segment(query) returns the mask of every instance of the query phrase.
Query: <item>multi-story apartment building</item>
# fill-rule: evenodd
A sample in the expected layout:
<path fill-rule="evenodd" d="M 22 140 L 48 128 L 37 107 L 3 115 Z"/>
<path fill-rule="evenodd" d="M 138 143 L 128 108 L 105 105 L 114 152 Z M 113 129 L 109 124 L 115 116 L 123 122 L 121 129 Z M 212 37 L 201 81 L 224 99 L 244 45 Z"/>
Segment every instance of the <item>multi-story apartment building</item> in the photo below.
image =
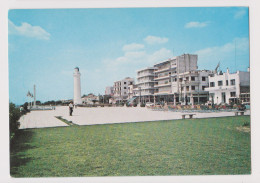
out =
<path fill-rule="evenodd" d="M 134 96 L 140 96 L 142 97 L 142 101 L 153 101 L 154 97 L 153 96 L 155 90 L 156 90 L 154 86 L 155 83 L 154 78 L 155 74 L 154 72 L 156 68 L 154 67 L 147 67 L 149 68 L 142 69 L 137 71 L 137 80 L 136 87 L 134 90 Z"/>
<path fill-rule="evenodd" d="M 107 95 L 112 96 L 114 91 L 114 87 L 112 86 L 107 86 L 105 90 L 105 95 Z"/>
<path fill-rule="evenodd" d="M 191 71 L 182 73 L 179 74 L 178 79 L 177 78 L 173 78 L 172 85 L 172 91 L 174 94 L 174 103 L 175 105 L 177 101 L 178 102 L 182 104 L 193 104 L 191 105 L 202 103 L 206 103 L 208 100 L 208 91 L 204 90 L 209 86 L 208 82 L 209 83 L 208 77 L 212 72 L 213 71 L 205 70 L 195 70 Z"/>
<path fill-rule="evenodd" d="M 127 100 L 128 96 L 128 87 L 129 85 L 133 85 L 134 83 L 134 78 L 126 77 L 125 79 L 118 81 L 114 82 L 114 94 L 113 98 L 114 102 L 118 102 Z"/>
<path fill-rule="evenodd" d="M 128 85 L 128 98 L 127 99 L 129 100 L 134 98 L 135 96 L 135 91 L 137 87 L 137 85 L 133 84 L 132 85 Z"/>
<path fill-rule="evenodd" d="M 155 97 L 157 101 L 173 102 L 175 103 L 179 101 L 179 94 L 181 93 L 180 86 L 181 86 L 180 79 L 180 75 L 183 73 L 191 71 L 197 70 L 197 61 L 198 57 L 197 55 L 187 54 L 183 54 L 183 55 L 172 58 L 166 61 L 164 61 L 154 65 L 154 67 L 157 69 L 154 71 L 155 75 L 154 79 L 155 83 L 154 87 L 155 87 Z"/>
<path fill-rule="evenodd" d="M 238 71 L 234 73 L 230 73 L 228 69 L 226 73 L 222 73 L 222 72 L 211 74 L 209 77 L 209 87 L 205 89 L 205 90 L 209 92 L 209 99 L 212 103 L 216 104 L 238 102 L 250 102 L 250 72 Z"/>

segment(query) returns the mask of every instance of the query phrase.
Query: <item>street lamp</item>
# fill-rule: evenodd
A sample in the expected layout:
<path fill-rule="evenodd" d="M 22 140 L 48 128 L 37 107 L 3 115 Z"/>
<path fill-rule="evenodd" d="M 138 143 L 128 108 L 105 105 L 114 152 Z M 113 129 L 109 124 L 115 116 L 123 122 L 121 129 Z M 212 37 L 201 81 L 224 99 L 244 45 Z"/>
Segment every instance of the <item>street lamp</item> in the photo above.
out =
<path fill-rule="evenodd" d="M 141 106 L 141 87 L 138 87 L 139 91 L 139 103 Z"/>

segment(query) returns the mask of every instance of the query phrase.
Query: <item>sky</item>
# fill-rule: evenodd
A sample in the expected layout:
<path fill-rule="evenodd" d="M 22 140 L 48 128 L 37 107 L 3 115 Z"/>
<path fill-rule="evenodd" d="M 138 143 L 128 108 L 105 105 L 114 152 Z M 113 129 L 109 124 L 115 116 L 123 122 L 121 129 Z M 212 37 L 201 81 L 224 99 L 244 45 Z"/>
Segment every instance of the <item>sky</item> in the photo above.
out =
<path fill-rule="evenodd" d="M 33 85 L 36 84 L 36 99 L 41 101 L 71 99 L 73 98 L 73 71 L 75 67 L 79 67 L 81 74 L 81 95 L 90 93 L 103 94 L 106 86 L 112 86 L 114 82 L 129 77 L 136 77 L 136 71 L 167 59 L 187 53 L 198 55 L 198 69 L 213 70 L 220 61 L 220 68 L 225 72 L 228 67 L 231 72 L 238 70 L 246 71 L 249 66 L 249 36 L 248 7 L 215 7 L 189 8 L 133 8 L 67 9 L 22 9 L 9 10 L 9 86 L 9 101 L 19 105 L 29 100 L 25 97 L 28 91 L 33 92 Z"/>

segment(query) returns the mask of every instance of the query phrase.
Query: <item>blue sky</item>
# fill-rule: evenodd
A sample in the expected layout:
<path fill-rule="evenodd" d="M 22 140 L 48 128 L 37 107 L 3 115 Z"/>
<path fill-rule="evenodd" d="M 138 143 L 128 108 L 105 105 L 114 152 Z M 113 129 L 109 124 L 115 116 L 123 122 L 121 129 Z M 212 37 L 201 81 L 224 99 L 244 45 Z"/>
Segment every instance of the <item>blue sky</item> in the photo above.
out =
<path fill-rule="evenodd" d="M 106 86 L 113 85 L 114 81 L 120 80 L 127 76 L 136 77 L 136 70 L 150 66 L 165 59 L 185 53 L 198 54 L 198 63 L 199 69 L 214 69 L 219 61 L 221 70 L 225 71 L 227 67 L 233 72 L 237 70 L 246 70 L 249 65 L 249 38 L 248 7 L 222 7 L 204 8 L 140 8 L 96 9 L 53 9 L 9 10 L 9 85 L 10 101 L 18 104 L 22 104 L 27 101 L 26 94 L 28 90 L 33 91 L 33 85 L 36 84 L 37 92 L 37 99 L 43 102 L 49 100 L 69 99 L 73 98 L 73 70 L 77 65 L 80 69 L 81 75 L 82 94 L 87 94 L 91 92 L 97 94 L 103 94 Z"/>

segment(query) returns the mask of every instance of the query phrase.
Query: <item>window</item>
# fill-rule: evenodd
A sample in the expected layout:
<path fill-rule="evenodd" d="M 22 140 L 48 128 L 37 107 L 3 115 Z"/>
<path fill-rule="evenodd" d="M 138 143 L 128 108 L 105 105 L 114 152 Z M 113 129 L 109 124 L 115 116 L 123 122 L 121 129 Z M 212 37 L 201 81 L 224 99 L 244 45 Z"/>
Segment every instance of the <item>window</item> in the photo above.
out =
<path fill-rule="evenodd" d="M 186 91 L 189 91 L 189 86 L 186 86 Z"/>
<path fill-rule="evenodd" d="M 126 89 L 126 87 L 123 88 Z"/>
<path fill-rule="evenodd" d="M 195 90 L 195 86 L 191 86 L 191 90 Z"/>
<path fill-rule="evenodd" d="M 236 92 L 230 92 L 230 96 L 232 97 L 236 97 Z"/>
<path fill-rule="evenodd" d="M 203 76 L 202 79 L 202 81 L 206 81 L 206 77 Z"/>
<path fill-rule="evenodd" d="M 228 86 L 228 80 L 226 80 L 226 86 Z"/>
<path fill-rule="evenodd" d="M 202 86 L 202 90 L 206 90 L 204 89 L 208 86 Z"/>
<path fill-rule="evenodd" d="M 215 82 L 210 82 L 210 87 L 215 87 Z"/>
<path fill-rule="evenodd" d="M 233 80 L 230 80 L 231 85 L 235 85 L 235 79 L 231 79 Z"/>
<path fill-rule="evenodd" d="M 186 81 L 189 81 L 189 77 L 186 77 Z"/>
<path fill-rule="evenodd" d="M 195 77 L 193 76 L 191 76 L 191 81 L 195 81 Z"/>
<path fill-rule="evenodd" d="M 222 81 L 218 81 L 218 86 L 222 86 L 223 85 L 223 81 L 221 80 Z"/>
<path fill-rule="evenodd" d="M 126 82 L 123 83 L 126 84 Z"/>
<path fill-rule="evenodd" d="M 132 83 L 134 82 L 130 82 L 130 85 L 134 84 Z"/>
<path fill-rule="evenodd" d="M 181 78 L 179 80 L 181 83 L 183 79 Z"/>

